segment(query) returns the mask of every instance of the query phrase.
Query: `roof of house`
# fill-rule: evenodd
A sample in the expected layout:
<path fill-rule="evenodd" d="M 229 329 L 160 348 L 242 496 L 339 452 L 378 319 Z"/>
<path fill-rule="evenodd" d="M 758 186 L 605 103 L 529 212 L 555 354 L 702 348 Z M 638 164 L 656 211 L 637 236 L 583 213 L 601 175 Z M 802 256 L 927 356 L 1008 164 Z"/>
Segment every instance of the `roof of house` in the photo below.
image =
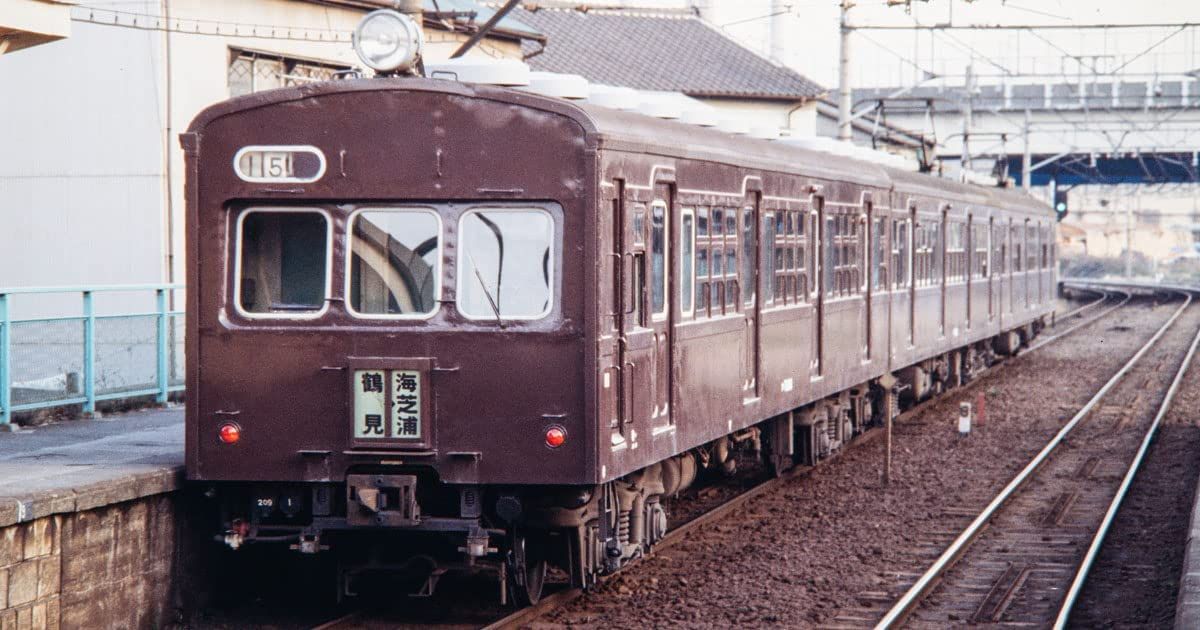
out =
<path fill-rule="evenodd" d="M 543 51 L 532 41 L 523 44 L 529 65 L 535 70 L 579 74 L 594 82 L 647 90 L 674 91 L 693 96 L 795 101 L 812 99 L 826 92 L 824 88 L 797 72 L 774 62 L 739 44 L 696 16 L 688 13 L 669 12 L 557 9 L 529 5 L 514 10 L 510 15 L 522 23 L 529 25 L 548 38 Z"/>

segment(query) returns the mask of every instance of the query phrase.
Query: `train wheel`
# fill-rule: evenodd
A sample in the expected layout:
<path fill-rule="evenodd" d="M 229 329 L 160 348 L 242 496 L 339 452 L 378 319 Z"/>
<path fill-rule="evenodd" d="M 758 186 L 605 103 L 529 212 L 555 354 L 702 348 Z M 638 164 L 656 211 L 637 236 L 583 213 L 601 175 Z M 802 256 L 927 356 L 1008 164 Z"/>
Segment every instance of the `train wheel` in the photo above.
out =
<path fill-rule="evenodd" d="M 547 562 L 537 542 L 531 542 L 525 536 L 517 535 L 513 537 L 507 561 L 508 584 L 514 605 L 521 608 L 537 604 L 541 598 L 547 570 Z"/>

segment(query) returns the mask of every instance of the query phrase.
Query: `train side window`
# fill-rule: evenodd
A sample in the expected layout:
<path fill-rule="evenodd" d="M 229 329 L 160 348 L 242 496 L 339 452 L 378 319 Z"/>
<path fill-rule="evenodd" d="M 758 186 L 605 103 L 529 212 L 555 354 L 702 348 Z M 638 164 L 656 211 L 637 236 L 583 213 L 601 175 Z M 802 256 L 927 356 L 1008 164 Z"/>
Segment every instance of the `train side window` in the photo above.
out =
<path fill-rule="evenodd" d="M 871 289 L 877 291 L 886 290 L 888 284 L 887 279 L 888 265 L 885 244 L 885 220 L 875 216 L 872 220 L 871 243 Z"/>
<path fill-rule="evenodd" d="M 651 230 L 650 257 L 651 267 L 650 271 L 651 279 L 651 309 L 654 316 L 658 317 L 666 314 L 666 289 L 667 285 L 666 264 L 667 249 L 666 230 L 666 204 L 661 201 L 655 201 L 651 207 Z"/>
<path fill-rule="evenodd" d="M 712 208 L 712 214 L 711 233 L 713 237 L 723 235 L 724 215 L 724 210 L 721 208 Z"/>
<path fill-rule="evenodd" d="M 795 233 L 789 237 L 794 239 L 794 244 L 795 256 L 793 265 L 788 269 L 795 269 L 795 275 L 790 277 L 791 283 L 790 294 L 797 303 L 807 301 L 808 292 L 807 249 L 804 213 L 792 210 L 789 214 L 789 226 L 795 224 Z"/>
<path fill-rule="evenodd" d="M 942 281 L 944 273 L 944 266 L 943 262 L 944 252 L 944 242 L 942 232 L 942 224 L 939 222 L 932 222 L 928 225 L 930 232 L 929 237 L 932 250 L 932 270 L 931 279 L 933 284 L 938 284 Z"/>
<path fill-rule="evenodd" d="M 239 217 L 236 260 L 235 289 L 238 310 L 248 317 L 316 317 L 326 309 L 330 280 L 330 221 L 323 212 L 315 210 L 250 209 Z"/>
<path fill-rule="evenodd" d="M 726 261 L 726 274 L 727 280 L 726 299 L 727 313 L 736 311 L 736 307 L 738 303 L 738 293 L 737 289 L 738 281 L 738 272 L 736 242 L 735 238 L 727 240 L 725 257 Z"/>
<path fill-rule="evenodd" d="M 1050 267 L 1049 262 L 1049 229 L 1044 227 L 1039 230 L 1039 234 L 1041 249 L 1041 269 L 1047 269 Z"/>
<path fill-rule="evenodd" d="M 634 244 L 640 246 L 644 246 L 645 242 L 645 206 L 642 204 L 637 204 L 634 211 L 633 222 Z"/>
<path fill-rule="evenodd" d="M 1005 229 L 1003 225 L 995 223 L 995 219 L 993 218 L 993 225 L 991 233 L 992 263 L 993 273 L 998 274 L 1004 274 L 1007 268 L 1007 248 L 1005 236 Z"/>
<path fill-rule="evenodd" d="M 538 319 L 550 313 L 553 304 L 554 240 L 554 222 L 550 214 L 543 210 L 532 208 L 480 208 L 467 211 L 460 221 L 458 251 L 458 309 L 466 318 L 483 320 L 504 319 Z"/>
<path fill-rule="evenodd" d="M 763 217 L 764 249 L 770 248 L 765 256 L 764 265 L 764 276 L 763 281 L 764 285 L 763 304 L 771 304 L 775 302 L 776 273 L 780 266 L 776 261 L 778 256 L 783 251 L 776 244 L 776 220 L 785 216 L 784 212 L 767 211 Z"/>
<path fill-rule="evenodd" d="M 835 297 L 838 291 L 836 268 L 838 260 L 838 249 L 840 245 L 837 238 L 838 221 L 836 216 L 826 215 L 822 238 L 823 260 L 823 273 L 822 282 L 824 286 L 824 292 L 827 297 Z"/>
<path fill-rule="evenodd" d="M 1037 269 L 1038 263 L 1038 237 L 1037 228 L 1027 220 L 1025 233 L 1026 239 L 1026 252 L 1027 256 L 1026 269 L 1032 271 Z"/>
<path fill-rule="evenodd" d="M 988 277 L 990 272 L 989 267 L 989 230 L 987 224 L 981 223 L 972 223 L 971 244 L 974 254 L 974 262 L 973 273 L 974 277 L 982 279 Z"/>
<path fill-rule="evenodd" d="M 1020 227 L 1014 225 L 1010 229 L 1012 260 L 1012 271 L 1015 273 L 1022 271 L 1023 263 L 1023 251 L 1022 246 L 1023 234 Z"/>
<path fill-rule="evenodd" d="M 413 208 L 371 208 L 358 211 L 351 215 L 348 251 L 349 269 L 347 276 L 347 306 L 350 313 L 361 316 L 422 317 L 430 315 L 437 310 L 440 285 L 442 252 L 440 219 L 433 210 Z"/>
<path fill-rule="evenodd" d="M 913 223 L 912 230 L 912 267 L 913 277 L 918 287 L 923 287 L 930 283 L 931 255 L 929 249 L 929 235 L 924 223 L 918 221 Z"/>
<path fill-rule="evenodd" d="M 686 208 L 682 211 L 680 227 L 680 310 L 683 315 L 690 316 L 694 310 L 695 265 L 694 209 Z"/>
<path fill-rule="evenodd" d="M 946 222 L 947 230 L 946 235 L 947 251 L 946 255 L 947 267 L 946 273 L 948 282 L 956 282 L 965 280 L 966 276 L 965 262 L 966 262 L 965 224 L 958 221 L 950 220 Z"/>
<path fill-rule="evenodd" d="M 909 226 L 906 219 L 892 219 L 892 232 L 891 249 L 893 274 L 892 285 L 893 289 L 900 289 L 908 287 L 909 259 Z"/>
<path fill-rule="evenodd" d="M 741 273 L 742 299 L 743 303 L 749 306 L 754 304 L 756 296 L 755 276 L 758 265 L 754 255 L 754 231 L 756 226 L 753 206 L 747 206 L 742 211 L 742 222 L 743 228 L 741 237 L 742 243 L 742 258 Z"/>

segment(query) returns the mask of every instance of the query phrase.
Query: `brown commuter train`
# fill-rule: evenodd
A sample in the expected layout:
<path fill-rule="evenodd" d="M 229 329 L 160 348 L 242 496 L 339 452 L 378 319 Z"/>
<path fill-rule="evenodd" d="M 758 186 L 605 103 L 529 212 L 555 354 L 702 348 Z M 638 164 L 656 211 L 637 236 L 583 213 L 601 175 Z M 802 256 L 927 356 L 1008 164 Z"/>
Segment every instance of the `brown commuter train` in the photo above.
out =
<path fill-rule="evenodd" d="M 739 457 L 760 457 L 773 470 L 815 462 L 885 415 L 962 382 L 1037 334 L 1051 310 L 1055 288 L 1053 214 L 1047 206 L 1015 192 L 969 186 L 786 145 L 515 90 L 443 80 L 385 78 L 321 83 L 235 98 L 203 111 L 182 138 L 187 164 L 187 474 L 222 505 L 221 538 L 230 546 L 269 541 L 312 553 L 331 547 L 366 565 L 380 552 L 396 565 L 420 555 L 432 567 L 498 571 L 522 604 L 539 598 L 548 563 L 561 567 L 580 586 L 644 553 L 670 526 L 661 499 L 688 487 L 703 469 L 728 470 Z"/>

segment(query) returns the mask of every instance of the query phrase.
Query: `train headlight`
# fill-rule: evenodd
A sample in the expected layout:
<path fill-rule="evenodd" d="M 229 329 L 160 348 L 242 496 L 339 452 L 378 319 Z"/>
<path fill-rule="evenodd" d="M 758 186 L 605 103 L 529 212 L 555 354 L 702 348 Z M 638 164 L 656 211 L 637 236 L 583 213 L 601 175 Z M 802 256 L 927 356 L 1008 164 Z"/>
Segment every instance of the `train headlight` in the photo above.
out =
<path fill-rule="evenodd" d="M 353 44 L 357 54 L 364 64 L 381 73 L 403 72 L 411 68 L 419 59 L 423 43 L 422 30 L 413 18 L 390 9 L 381 9 L 369 13 L 360 21 L 353 34 Z"/>

